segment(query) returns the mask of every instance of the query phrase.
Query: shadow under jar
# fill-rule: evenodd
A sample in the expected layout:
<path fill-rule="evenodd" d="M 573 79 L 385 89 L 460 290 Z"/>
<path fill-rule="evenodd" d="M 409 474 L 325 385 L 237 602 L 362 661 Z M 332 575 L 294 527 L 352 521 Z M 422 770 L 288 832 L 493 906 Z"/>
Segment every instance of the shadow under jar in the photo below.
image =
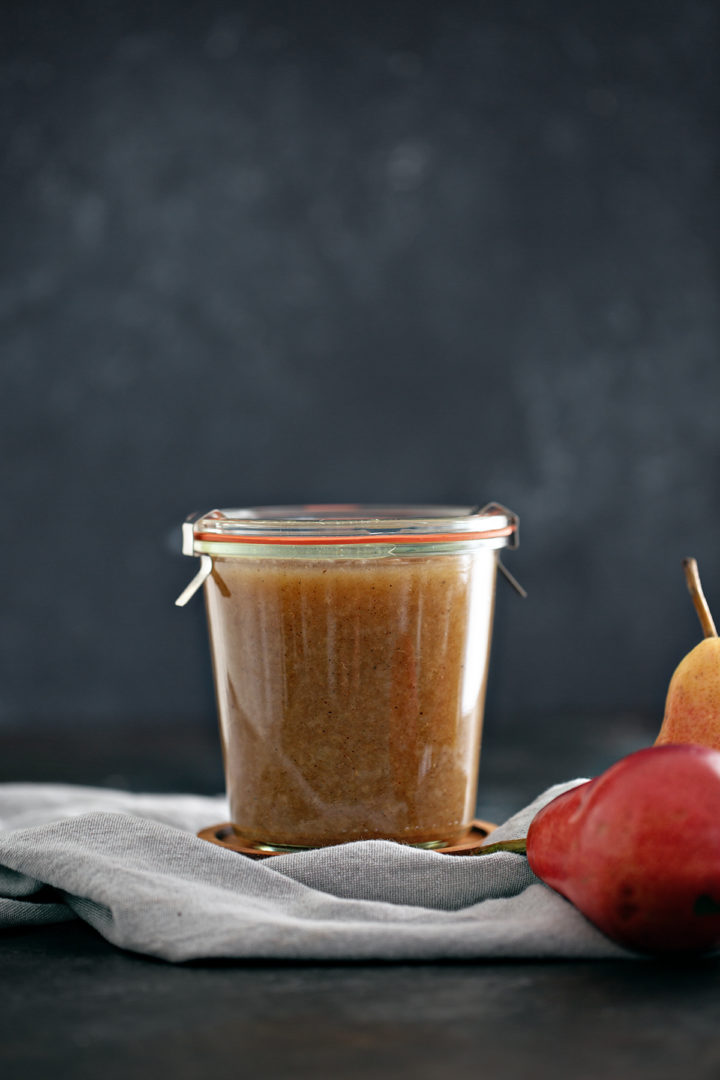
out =
<path fill-rule="evenodd" d="M 498 549 L 516 543 L 517 517 L 494 503 L 482 510 L 436 506 L 367 506 L 277 507 L 213 511 L 184 525 L 184 552 L 202 556 L 201 569 L 178 602 L 204 584 L 228 795 L 233 826 L 245 844 L 269 851 L 312 847 L 380 837 L 431 848 L 458 842 L 474 817 L 483 710 L 491 636 Z"/>

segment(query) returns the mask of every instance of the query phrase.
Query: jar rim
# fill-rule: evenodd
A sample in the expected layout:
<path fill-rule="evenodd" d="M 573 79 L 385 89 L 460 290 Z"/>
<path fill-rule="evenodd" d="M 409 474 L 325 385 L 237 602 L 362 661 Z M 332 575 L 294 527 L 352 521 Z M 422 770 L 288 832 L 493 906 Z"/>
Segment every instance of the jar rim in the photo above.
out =
<path fill-rule="evenodd" d="M 243 544 L 317 546 L 332 545 L 452 543 L 456 541 L 493 541 L 493 546 L 517 546 L 518 516 L 500 504 L 493 502 L 480 508 L 443 505 L 363 504 L 316 504 L 220 509 L 189 517 L 183 525 L 183 552 L 189 555 L 212 551 L 214 545 Z"/>

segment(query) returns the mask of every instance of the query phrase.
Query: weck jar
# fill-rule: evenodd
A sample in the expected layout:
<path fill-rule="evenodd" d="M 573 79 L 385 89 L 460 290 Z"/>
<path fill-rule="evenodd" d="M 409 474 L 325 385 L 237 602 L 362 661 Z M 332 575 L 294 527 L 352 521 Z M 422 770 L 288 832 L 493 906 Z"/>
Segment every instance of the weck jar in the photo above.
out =
<path fill-rule="evenodd" d="M 434 848 L 454 843 L 468 830 L 474 814 L 499 549 L 517 544 L 517 517 L 498 503 L 484 507 L 331 505 L 216 510 L 185 522 L 183 551 L 201 558 L 200 570 L 177 602 L 183 605 L 201 585 L 204 589 L 228 797 L 234 830 L 245 845 L 268 851 L 315 847 L 362 839 L 383 838 Z"/>

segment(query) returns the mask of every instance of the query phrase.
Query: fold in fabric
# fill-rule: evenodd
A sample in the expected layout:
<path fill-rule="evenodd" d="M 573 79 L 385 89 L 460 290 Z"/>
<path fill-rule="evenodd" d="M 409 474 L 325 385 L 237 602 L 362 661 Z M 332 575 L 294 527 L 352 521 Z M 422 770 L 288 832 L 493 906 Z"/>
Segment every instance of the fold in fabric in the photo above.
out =
<path fill-rule="evenodd" d="M 633 956 L 601 935 L 574 907 L 535 878 L 524 857 L 506 853 L 478 857 L 447 856 L 386 841 L 364 841 L 255 861 L 197 838 L 196 830 L 227 818 L 225 800 L 190 796 L 153 796 L 65 786 L 0 784 L 0 927 L 7 928 L 81 918 L 116 946 L 175 962 L 213 958 L 296 960 L 372 960 L 395 961 L 452 959 L 605 958 Z M 493 833 L 492 841 L 525 835 L 534 814 L 549 800 L 581 780 L 550 789 Z"/>

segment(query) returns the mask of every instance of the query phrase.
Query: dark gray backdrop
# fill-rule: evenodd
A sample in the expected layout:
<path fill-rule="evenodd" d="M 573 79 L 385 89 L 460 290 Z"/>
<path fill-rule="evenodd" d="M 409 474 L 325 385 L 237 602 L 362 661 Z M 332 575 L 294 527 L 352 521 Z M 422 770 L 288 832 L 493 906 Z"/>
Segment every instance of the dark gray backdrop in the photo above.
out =
<path fill-rule="evenodd" d="M 210 670 L 200 601 L 181 613 L 172 602 L 195 567 L 173 551 L 174 531 L 189 510 L 260 502 L 354 500 L 504 501 L 522 516 L 522 548 L 507 561 L 530 592 L 527 602 L 500 590 L 489 707 L 498 718 L 578 708 L 660 710 L 671 668 L 700 635 L 679 569 L 682 555 L 695 554 L 720 617 L 717 94 L 717 5 L 711 2 L 569 2 L 304 3 L 156 0 L 115 3 L 3 0 L 0 17 L 0 303 L 3 575 L 0 722 L 213 718 Z"/>

